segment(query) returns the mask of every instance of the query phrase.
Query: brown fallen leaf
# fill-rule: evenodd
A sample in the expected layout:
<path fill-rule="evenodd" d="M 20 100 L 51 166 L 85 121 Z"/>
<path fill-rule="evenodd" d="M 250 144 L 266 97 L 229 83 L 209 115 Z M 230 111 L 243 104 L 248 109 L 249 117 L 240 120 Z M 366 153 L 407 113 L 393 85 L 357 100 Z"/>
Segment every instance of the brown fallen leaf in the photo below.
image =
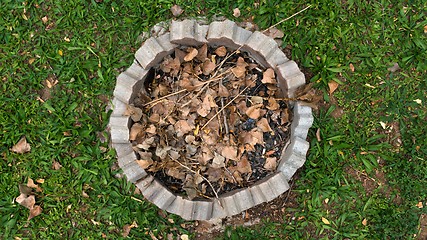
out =
<path fill-rule="evenodd" d="M 332 95 L 334 91 L 338 88 L 339 84 L 336 82 L 332 80 L 328 83 L 329 89 L 329 94 Z"/>
<path fill-rule="evenodd" d="M 207 44 L 203 44 L 198 50 L 198 52 L 196 56 L 196 59 L 200 61 L 201 62 L 205 62 L 203 61 L 208 60 L 207 55 Z"/>
<path fill-rule="evenodd" d="M 261 108 L 263 105 L 261 104 L 257 104 L 247 108 L 246 112 L 245 112 L 248 117 L 254 119 L 258 119 L 262 114 L 262 112 Z"/>
<path fill-rule="evenodd" d="M 264 168 L 267 170 L 272 171 L 276 169 L 277 163 L 277 158 L 275 157 L 268 157 L 270 158 L 266 158 L 266 163 L 265 161 Z"/>
<path fill-rule="evenodd" d="M 35 217 L 41 214 L 43 209 L 38 205 L 35 205 L 34 207 L 30 209 L 30 213 L 28 217 L 28 220 L 30 220 Z"/>
<path fill-rule="evenodd" d="M 180 6 L 175 4 L 175 5 L 172 6 L 171 9 L 170 9 L 173 16 L 176 17 L 180 16 L 183 12 L 183 10 Z"/>
<path fill-rule="evenodd" d="M 237 156 L 238 150 L 237 152 L 237 147 L 233 146 L 226 146 L 222 149 L 221 154 L 222 156 L 228 159 L 234 160 L 237 161 Z"/>
<path fill-rule="evenodd" d="M 355 71 L 355 68 L 353 64 L 351 63 L 350 62 L 349 67 L 352 73 L 353 72 Z"/>
<path fill-rule="evenodd" d="M 278 83 L 276 82 L 274 70 L 271 68 L 269 68 L 265 71 L 264 71 L 262 80 L 261 81 L 262 83 L 267 84 L 274 84 Z"/>
<path fill-rule="evenodd" d="M 194 48 L 189 48 L 188 51 L 187 55 L 184 57 L 184 61 L 188 62 L 189 61 L 193 60 L 197 55 L 198 54 L 198 50 Z"/>
<path fill-rule="evenodd" d="M 362 221 L 362 225 L 366 226 L 368 222 L 366 218 L 365 217 Z"/>
<path fill-rule="evenodd" d="M 208 60 L 204 61 L 202 66 L 202 70 L 204 75 L 210 75 L 208 74 L 212 73 L 216 66 L 215 63 L 211 62 L 208 58 Z"/>
<path fill-rule="evenodd" d="M 227 53 L 227 51 L 225 47 L 223 46 L 218 47 L 215 51 L 215 54 L 219 56 L 220 57 L 224 57 Z"/>
<path fill-rule="evenodd" d="M 268 30 L 264 32 L 264 34 L 274 39 L 278 38 L 282 38 L 284 37 L 284 33 L 275 27 L 271 28 L 268 29 Z"/>
<path fill-rule="evenodd" d="M 18 153 L 20 154 L 30 152 L 31 150 L 30 144 L 27 143 L 26 138 L 24 135 L 18 142 L 18 143 L 14 145 L 11 149 L 12 152 Z"/>
<path fill-rule="evenodd" d="M 127 105 L 126 108 L 126 109 L 123 115 L 128 116 L 130 116 L 134 122 L 139 122 L 143 114 L 142 113 L 142 109 L 136 107 L 131 105 Z"/>
<path fill-rule="evenodd" d="M 27 186 L 31 188 L 36 189 L 37 192 L 42 192 L 42 189 L 36 184 L 34 182 L 31 178 L 28 178 Z"/>
<path fill-rule="evenodd" d="M 261 129 L 262 132 L 273 132 L 273 131 L 270 126 L 267 119 L 265 118 L 261 118 L 256 124 L 259 129 Z"/>
<path fill-rule="evenodd" d="M 268 105 L 265 107 L 268 109 L 274 111 L 280 108 L 280 106 L 277 102 L 275 98 L 270 97 L 268 100 Z"/>
<path fill-rule="evenodd" d="M 218 96 L 223 97 L 229 97 L 230 95 L 230 93 L 226 87 L 220 82 L 218 88 Z"/>
<path fill-rule="evenodd" d="M 129 140 L 132 141 L 136 140 L 138 136 L 138 135 L 143 134 L 144 127 L 139 123 L 135 123 L 131 128 L 129 134 Z"/>
<path fill-rule="evenodd" d="M 246 173 L 252 173 L 252 170 L 250 162 L 248 160 L 247 156 L 242 156 L 242 158 L 238 161 L 236 166 L 238 171 L 243 174 Z"/>
<path fill-rule="evenodd" d="M 62 168 L 62 165 L 58 162 L 54 160 L 52 164 L 52 169 L 56 170 L 60 170 L 58 169 Z"/>
<path fill-rule="evenodd" d="M 137 163 L 141 168 L 146 169 L 148 168 L 154 163 L 152 159 L 150 158 L 151 159 L 137 160 L 136 161 Z"/>

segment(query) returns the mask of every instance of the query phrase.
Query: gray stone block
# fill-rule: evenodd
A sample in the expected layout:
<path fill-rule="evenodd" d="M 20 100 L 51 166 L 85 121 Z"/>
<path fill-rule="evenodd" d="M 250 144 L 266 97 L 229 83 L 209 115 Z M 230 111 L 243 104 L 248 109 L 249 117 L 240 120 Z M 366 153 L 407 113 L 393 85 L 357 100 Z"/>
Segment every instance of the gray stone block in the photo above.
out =
<path fill-rule="evenodd" d="M 139 64 L 137 60 L 134 60 L 134 61 L 131 66 L 127 69 L 125 70 L 126 74 L 130 76 L 136 80 L 142 80 L 148 72 L 148 70 L 146 70 Z"/>
<path fill-rule="evenodd" d="M 145 79 L 141 80 L 134 79 L 134 78 L 129 75 L 125 72 L 123 72 L 117 77 L 116 86 L 113 95 L 118 99 L 126 104 L 129 104 L 134 98 L 142 87 Z M 144 78 L 148 75 L 146 74 L 145 73 Z"/>
<path fill-rule="evenodd" d="M 276 173 L 268 179 L 267 183 L 269 184 L 274 193 L 274 198 L 278 197 L 280 195 L 288 190 L 289 188 L 288 182 L 286 177 L 282 172 L 278 172 Z"/>
<path fill-rule="evenodd" d="M 166 210 L 169 205 L 175 200 L 176 196 L 171 192 L 157 180 L 155 179 L 151 185 L 144 190 L 146 191 L 142 191 L 142 193 L 147 199 L 148 200 L 157 206 L 161 209 Z"/>
<path fill-rule="evenodd" d="M 211 219 L 214 219 L 223 218 L 227 216 L 227 214 L 223 205 L 220 199 L 213 199 L 213 205 Z"/>
<path fill-rule="evenodd" d="M 108 126 L 110 130 L 111 139 L 112 143 L 129 143 L 129 131 L 130 117 L 126 116 L 111 116 L 110 119 Z"/>
<path fill-rule="evenodd" d="M 259 186 L 255 185 L 249 188 L 249 189 L 252 195 L 252 200 L 253 198 L 254 205 L 257 205 L 267 201 L 267 199 L 264 195 L 262 191 Z"/>
<path fill-rule="evenodd" d="M 139 188 L 141 192 L 145 190 L 154 180 L 154 177 L 150 175 L 146 175 L 148 176 L 136 182 L 135 185 Z"/>
<path fill-rule="evenodd" d="M 174 45 L 169 42 L 170 34 L 166 34 L 156 38 L 152 37 L 146 40 L 144 44 L 139 48 L 135 54 L 135 57 L 139 64 L 146 70 L 156 65 L 166 56 L 173 52 Z"/>
<path fill-rule="evenodd" d="M 213 202 L 209 201 L 196 201 L 195 204 L 196 204 L 193 210 L 192 220 L 208 220 L 211 218 L 212 214 Z"/>
<path fill-rule="evenodd" d="M 112 143 L 111 147 L 112 146 L 115 149 L 117 157 L 119 158 L 123 156 L 125 156 L 129 154 L 134 153 L 134 151 L 130 143 Z"/>
<path fill-rule="evenodd" d="M 181 216 L 184 210 L 185 200 L 180 196 L 176 196 L 176 197 L 172 203 L 166 208 L 166 212 L 167 211 L 174 214 Z"/>
<path fill-rule="evenodd" d="M 226 196 L 222 196 L 220 197 L 220 201 L 227 215 L 228 216 L 232 216 L 241 212 L 240 209 L 240 207 L 234 198 L 235 198 L 234 194 L 230 193 L 227 193 Z"/>
<path fill-rule="evenodd" d="M 193 210 L 194 212 L 195 203 L 194 201 L 186 200 L 188 199 L 183 199 L 184 204 L 183 207 L 183 211 L 179 214 L 183 219 L 188 220 L 192 220 Z"/>
<path fill-rule="evenodd" d="M 260 64 L 267 68 L 268 64 L 266 60 L 278 47 L 276 42 L 271 38 L 258 31 L 254 31 L 251 35 L 247 40 L 242 48 L 243 50 L 248 52 L 251 56 L 253 58 Z"/>
<path fill-rule="evenodd" d="M 266 202 L 268 202 L 272 200 L 276 197 L 275 195 L 275 191 L 273 190 L 271 185 L 268 182 L 269 178 L 264 178 L 264 179 L 256 183 L 256 187 L 257 185 L 265 198 Z"/>
<path fill-rule="evenodd" d="M 298 67 L 298 65 L 293 61 L 288 61 L 282 64 L 281 64 L 276 67 L 276 71 L 279 83 L 279 87 L 283 90 L 284 89 L 286 89 L 285 94 L 287 90 L 287 96 L 290 97 L 294 97 L 295 90 L 299 87 L 305 84 L 305 77 Z"/>
<path fill-rule="evenodd" d="M 127 104 L 121 101 L 115 97 L 114 97 L 111 103 L 111 107 L 112 111 L 111 116 L 123 116 L 126 111 L 127 105 Z"/>
<path fill-rule="evenodd" d="M 123 168 L 127 165 L 133 162 L 135 162 L 135 161 L 137 158 L 134 152 L 132 150 L 132 152 L 128 154 L 123 156 L 119 156 L 118 159 L 118 163 L 119 167 Z M 129 143 L 128 145 L 130 145 Z"/>
<path fill-rule="evenodd" d="M 253 33 L 249 31 L 237 26 L 234 22 L 229 20 L 224 21 L 215 21 L 210 24 L 207 36 L 208 43 L 212 46 L 225 46 L 233 50 L 238 48 L 244 44 L 251 35 Z"/>
<path fill-rule="evenodd" d="M 281 49 L 277 48 L 276 49 L 276 50 L 269 55 L 266 59 L 268 66 L 274 69 L 276 69 L 277 66 L 289 61 L 289 60 L 285 54 L 286 53 L 283 53 Z M 282 90 L 284 90 L 283 88 Z"/>
<path fill-rule="evenodd" d="M 170 41 L 175 44 L 190 46 L 198 46 L 202 45 L 207 42 L 206 37 L 208 27 L 204 25 L 200 25 L 193 19 L 189 19 L 181 21 L 172 21 L 170 31 Z"/>
<path fill-rule="evenodd" d="M 252 195 L 249 189 L 247 188 L 239 191 L 234 194 L 234 198 L 235 202 L 237 202 L 239 206 L 239 210 L 242 211 L 246 210 L 254 206 L 255 206 L 254 199 L 253 201 Z"/>
<path fill-rule="evenodd" d="M 145 170 L 140 167 L 135 161 L 134 161 L 122 167 L 122 169 L 128 180 L 129 181 L 133 183 L 135 183 L 139 180 L 147 176 L 148 175 L 145 171 Z"/>
<path fill-rule="evenodd" d="M 129 143 L 129 128 L 125 126 L 110 126 L 110 132 L 111 142 L 114 143 Z"/>
<path fill-rule="evenodd" d="M 290 179 L 299 168 L 302 167 L 305 162 L 306 158 L 305 158 L 307 151 L 309 147 L 309 143 L 306 141 L 298 137 L 292 137 L 291 142 L 287 148 L 283 150 L 283 153 L 279 162 L 278 169 L 283 172 L 287 179 Z"/>
<path fill-rule="evenodd" d="M 294 137 L 298 137 L 302 139 L 306 139 L 307 137 L 308 131 L 310 127 L 311 127 L 314 120 L 312 113 L 312 111 L 310 107 L 301 105 L 302 104 L 298 102 L 294 104 L 294 110 L 293 108 L 294 117 L 291 126 L 291 136 Z"/>

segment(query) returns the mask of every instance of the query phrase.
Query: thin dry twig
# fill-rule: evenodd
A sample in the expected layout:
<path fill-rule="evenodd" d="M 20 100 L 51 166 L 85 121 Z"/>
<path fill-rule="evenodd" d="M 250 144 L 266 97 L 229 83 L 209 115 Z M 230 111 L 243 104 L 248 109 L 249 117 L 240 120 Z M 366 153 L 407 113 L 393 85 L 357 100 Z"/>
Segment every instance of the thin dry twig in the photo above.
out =
<path fill-rule="evenodd" d="M 263 33 L 271 29 L 284 22 L 290 19 L 306 10 L 312 6 L 310 5 L 308 5 L 308 6 L 294 14 L 284 19 L 283 19 L 277 23 L 264 30 Z"/>

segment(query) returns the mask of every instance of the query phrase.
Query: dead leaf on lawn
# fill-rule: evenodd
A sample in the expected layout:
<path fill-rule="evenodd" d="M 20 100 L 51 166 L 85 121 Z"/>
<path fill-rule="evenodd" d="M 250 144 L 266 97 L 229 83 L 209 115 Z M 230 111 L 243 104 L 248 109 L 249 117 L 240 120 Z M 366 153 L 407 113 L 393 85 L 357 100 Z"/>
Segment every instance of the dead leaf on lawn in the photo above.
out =
<path fill-rule="evenodd" d="M 24 135 L 18 142 L 18 143 L 14 145 L 11 149 L 12 152 L 18 153 L 20 154 L 30 152 L 31 150 L 30 144 L 27 143 L 26 138 Z"/>
<path fill-rule="evenodd" d="M 266 163 L 265 161 L 264 168 L 267 170 L 272 171 L 276 169 L 277 163 L 277 158 L 275 157 L 268 157 L 270 158 L 266 158 Z"/>
<path fill-rule="evenodd" d="M 365 217 L 362 221 L 362 225 L 366 226 L 368 222 L 366 218 Z"/>
<path fill-rule="evenodd" d="M 192 60 L 197 56 L 198 52 L 199 51 L 195 48 L 189 48 L 188 51 L 187 55 L 184 57 L 184 61 L 187 62 Z"/>
<path fill-rule="evenodd" d="M 236 166 L 238 171 L 243 174 L 246 173 L 252 173 L 252 170 L 250 162 L 248 160 L 247 156 L 242 156 L 242 158 L 238 161 Z"/>
<path fill-rule="evenodd" d="M 30 213 L 28 217 L 28 220 L 30 220 L 35 217 L 41 214 L 43 209 L 38 205 L 35 205 L 34 207 L 30 209 Z"/>
<path fill-rule="evenodd" d="M 394 63 L 393 66 L 388 68 L 387 70 L 394 73 L 395 72 L 399 70 L 400 68 L 398 63 Z"/>
<path fill-rule="evenodd" d="M 329 225 L 330 224 L 329 220 L 323 217 L 321 219 L 324 224 Z"/>
<path fill-rule="evenodd" d="M 274 39 L 281 38 L 285 37 L 284 36 L 284 33 L 275 27 L 271 28 L 264 32 L 264 34 Z"/>
<path fill-rule="evenodd" d="M 62 165 L 58 162 L 54 160 L 52 164 L 52 169 L 56 170 L 60 170 L 58 169 L 62 168 Z"/>
<path fill-rule="evenodd" d="M 332 82 L 331 80 L 328 84 L 329 88 L 329 94 L 332 95 L 334 91 L 338 88 L 339 84 L 336 82 L 332 80 Z"/>
<path fill-rule="evenodd" d="M 349 67 L 352 73 L 353 72 L 355 71 L 355 68 L 353 64 L 351 63 L 350 62 Z"/>
<path fill-rule="evenodd" d="M 183 12 L 183 10 L 180 6 L 175 4 L 175 5 L 172 6 L 171 9 L 170 9 L 174 17 L 176 17 L 180 16 Z"/>
<path fill-rule="evenodd" d="M 27 186 L 34 189 L 38 192 L 42 192 L 42 189 L 36 184 L 34 182 L 31 178 L 28 178 Z"/>
<path fill-rule="evenodd" d="M 238 17 L 240 17 L 241 13 L 239 9 L 240 8 L 236 8 L 234 9 L 233 10 L 233 16 L 237 18 Z"/>
<path fill-rule="evenodd" d="M 219 56 L 220 57 L 224 57 L 227 53 L 227 51 L 225 47 L 223 46 L 218 47 L 215 51 L 215 54 Z"/>

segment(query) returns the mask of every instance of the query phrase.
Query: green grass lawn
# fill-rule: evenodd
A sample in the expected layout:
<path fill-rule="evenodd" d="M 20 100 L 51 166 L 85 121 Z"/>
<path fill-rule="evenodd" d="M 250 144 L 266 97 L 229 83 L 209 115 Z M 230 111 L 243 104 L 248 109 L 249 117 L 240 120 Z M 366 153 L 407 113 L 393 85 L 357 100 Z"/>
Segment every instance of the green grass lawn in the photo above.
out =
<path fill-rule="evenodd" d="M 134 53 L 140 44 L 137 37 L 158 22 L 172 18 L 170 7 L 178 3 L 185 11 L 181 17 L 223 15 L 235 21 L 252 19 L 262 30 L 311 4 L 311 8 L 278 26 L 285 34 L 282 47 L 292 46 L 292 59 L 313 76 L 310 80 L 324 95 L 325 102 L 315 114 L 315 122 L 309 134 L 310 148 L 306 163 L 292 190 L 296 193 L 298 205 L 296 209 L 285 209 L 285 213 L 294 216 L 281 224 L 264 218 L 261 224 L 248 228 L 230 226 L 222 236 L 233 239 L 311 239 L 328 238 L 344 239 L 410 239 L 419 237 L 421 216 L 427 215 L 427 5 L 424 0 L 338 1 L 313 1 L 305 2 L 270 0 L 252 1 L 183 1 L 156 0 L 134 1 L 89 0 L 81 1 L 1 0 L 0 5 L 0 72 L 1 76 L 0 113 L 0 239 L 121 239 L 124 226 L 136 223 L 127 237 L 136 239 L 167 238 L 168 234 L 195 236 L 186 226 L 190 224 L 176 216 L 162 212 L 134 192 L 135 187 L 123 178 L 115 178 L 121 171 L 110 167 L 115 163 L 115 153 L 102 140 L 109 115 L 104 109 L 111 98 L 117 75 L 132 63 Z M 45 180 L 38 184 L 43 191 L 36 193 L 36 203 L 43 208 L 43 213 L 27 222 L 29 211 L 14 200 L 19 194 L 18 184 L 27 184 L 28 178 Z M 13 153 L 10 149 L 23 135 L 29 143 L 32 151 L 24 154 Z M 332 96 L 328 94 L 328 83 L 333 80 L 341 83 Z M 242 17 L 233 17 L 233 10 L 238 6 Z M 395 62 L 401 67 L 396 71 L 388 70 Z M 60 163 L 63 168 L 53 169 L 54 163 Z M 319 128 L 321 140 L 315 137 Z"/>

